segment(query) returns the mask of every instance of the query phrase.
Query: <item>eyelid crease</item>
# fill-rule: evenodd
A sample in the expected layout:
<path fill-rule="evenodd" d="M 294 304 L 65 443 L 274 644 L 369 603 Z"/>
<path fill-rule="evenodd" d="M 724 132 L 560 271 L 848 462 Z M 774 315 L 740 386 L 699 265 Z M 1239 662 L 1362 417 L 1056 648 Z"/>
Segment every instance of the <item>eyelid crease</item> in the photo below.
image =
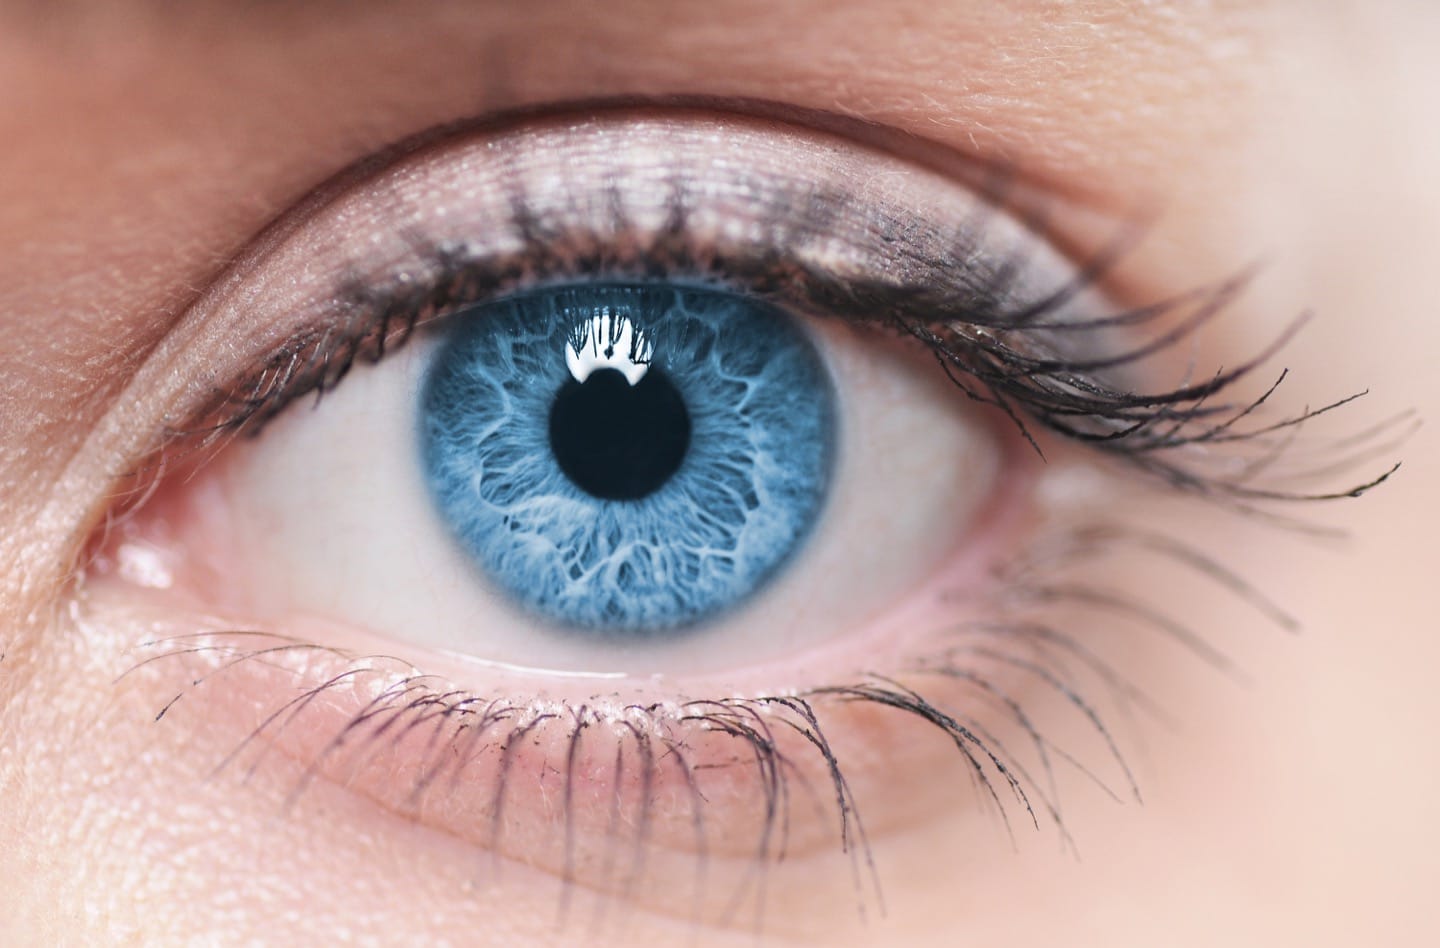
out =
<path fill-rule="evenodd" d="M 853 179 L 873 166 L 906 179 L 922 172 L 801 130 L 775 146 L 776 129 L 652 118 L 649 139 L 636 146 L 639 184 L 665 193 L 664 201 L 639 208 L 605 172 L 589 175 L 591 207 L 540 207 L 526 188 L 524 167 L 467 169 L 502 189 L 474 229 L 488 232 L 499 219 L 504 236 L 433 238 L 413 211 L 429 195 L 402 193 L 431 170 L 407 167 L 371 185 L 341 211 L 316 212 L 362 229 L 383 225 L 404 245 L 380 262 L 390 273 L 377 277 L 373 262 L 355 257 L 336 261 L 320 299 L 271 305 L 276 312 L 317 309 L 298 329 L 278 336 L 262 366 L 234 387 L 266 394 L 242 398 L 251 408 L 217 420 L 219 404 L 199 413 L 223 430 L 266 418 L 295 397 L 334 384 L 357 358 L 380 358 L 418 325 L 471 303 L 551 279 L 606 271 L 616 277 L 686 277 L 734 285 L 803 309 L 872 323 L 909 316 L 935 322 L 962 317 L 971 324 L 1001 324 L 1020 308 L 1007 302 L 1036 261 L 984 247 L 999 229 L 1015 245 L 1033 239 L 969 192 L 931 176 L 909 191 L 942 190 L 940 199 L 924 194 L 936 223 L 903 202 L 877 210 L 864 191 L 904 193 L 906 188 L 843 180 L 818 184 L 784 166 L 764 175 L 732 173 L 718 182 L 666 168 L 660 139 L 678 133 L 698 140 L 726 133 L 730 159 L 769 148 L 773 166 L 816 155 Z M 251 284 L 271 270 L 278 250 L 299 242 L 305 278 L 311 278 L 329 249 L 322 241 L 281 238 L 247 270 Z M 575 165 L 572 128 L 557 133 L 561 141 L 531 141 L 539 132 L 521 132 L 510 150 L 525 153 L 559 146 L 571 159 L 560 175 Z M 1075 292 L 1052 293 L 1026 289 L 1024 304 L 1039 312 L 1073 304 Z M 626 137 L 626 124 L 605 120 L 582 128 L 611 146 L 610 136 Z M 262 278 L 240 302 L 252 313 L 272 288 Z M 692 165 L 706 163 L 714 142 L 691 142 Z M 1039 244 L 1040 269 L 1064 270 L 1055 255 Z M 204 310 L 224 310 L 231 287 L 223 288 Z M 430 166 L 467 154 L 464 142 Z M 948 317 L 932 288 L 944 282 Z M 496 143 L 486 142 L 482 159 L 493 160 Z M 698 217 L 710 231 L 705 238 L 695 234 Z"/>

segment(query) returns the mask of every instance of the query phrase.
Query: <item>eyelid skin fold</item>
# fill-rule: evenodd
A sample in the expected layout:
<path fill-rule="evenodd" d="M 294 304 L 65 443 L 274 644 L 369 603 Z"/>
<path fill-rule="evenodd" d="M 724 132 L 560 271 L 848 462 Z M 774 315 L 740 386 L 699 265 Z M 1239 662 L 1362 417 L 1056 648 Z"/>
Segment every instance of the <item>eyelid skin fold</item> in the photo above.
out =
<path fill-rule="evenodd" d="M 253 404 L 235 410 L 246 421 L 278 411 L 296 392 L 272 399 L 282 386 L 323 389 L 357 357 L 375 357 L 421 324 L 471 302 L 577 275 L 617 278 L 681 278 L 737 287 L 804 311 L 878 325 L 900 317 L 934 324 L 958 313 L 974 325 L 1004 325 L 1013 315 L 1040 306 L 1073 277 L 1073 267 L 1014 221 L 953 180 L 813 131 L 736 117 L 681 114 L 601 117 L 520 127 L 476 142 L 465 138 L 411 157 L 318 208 L 304 227 L 252 259 L 241 282 L 222 284 L 196 307 L 191 323 L 225 322 L 228 338 L 257 352 L 279 351 L 250 382 Z M 1063 322 L 1100 308 L 1086 293 L 1055 300 L 1048 322 Z M 255 310 L 280 315 L 261 322 L 236 319 Z M 307 386 L 295 386 L 294 373 L 315 372 Z M 1099 340 L 1085 339 L 1086 352 L 1101 352 Z"/>

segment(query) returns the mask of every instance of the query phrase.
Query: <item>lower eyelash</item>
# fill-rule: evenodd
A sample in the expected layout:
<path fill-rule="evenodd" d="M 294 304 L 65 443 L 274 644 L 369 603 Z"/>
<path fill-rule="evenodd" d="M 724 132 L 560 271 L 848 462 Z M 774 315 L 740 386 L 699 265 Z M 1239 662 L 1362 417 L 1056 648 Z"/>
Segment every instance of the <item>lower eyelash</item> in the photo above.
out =
<path fill-rule="evenodd" d="M 791 846 L 792 810 L 806 800 L 826 811 L 836 850 L 850 858 L 859 913 L 884 901 L 858 799 L 843 754 L 832 742 L 826 719 L 845 705 L 883 708 L 944 735 L 969 774 L 975 790 L 1014 841 L 1014 817 L 1036 829 L 1051 825 L 1067 848 L 1075 849 L 1059 797 L 1057 767 L 1070 766 L 1114 799 L 1139 798 L 1139 788 L 1108 718 L 1087 695 L 1098 686 L 1121 717 L 1165 711 L 1082 639 L 1046 618 L 1059 607 L 1070 622 L 1086 615 L 1144 625 L 1221 671 L 1234 672 L 1223 652 L 1159 604 L 1114 594 L 1070 574 L 1121 555 L 1140 554 L 1215 587 L 1268 621 L 1293 631 L 1296 622 L 1233 571 L 1188 542 L 1111 522 L 1077 527 L 1034 548 L 999 577 L 1001 590 L 986 618 L 940 632 L 930 653 L 895 669 L 869 669 L 838 682 L 786 693 L 620 705 L 603 696 L 587 702 L 497 698 L 464 693 L 418 673 L 394 674 L 381 659 L 363 659 L 321 682 L 301 680 L 295 696 L 278 707 L 216 766 L 217 773 L 237 768 L 254 775 L 286 729 L 295 727 L 332 693 L 372 677 L 386 682 L 363 708 L 343 721 L 291 789 L 292 802 L 322 773 L 357 774 L 373 759 L 418 739 L 426 750 L 413 785 L 400 794 L 415 817 L 432 794 L 477 793 L 472 774 L 485 773 L 491 809 L 485 843 L 499 858 L 507 805 L 552 770 L 560 781 L 566 901 L 575 885 L 576 760 L 607 760 L 611 750 L 594 734 L 614 737 L 607 859 L 615 864 L 627 895 L 642 877 L 661 784 L 687 798 L 694 833 L 696 906 L 713 852 L 698 757 L 745 771 L 737 780 L 759 808 L 753 843 L 746 845 L 753 868 L 726 902 L 732 916 L 749 899 L 757 931 L 763 924 L 763 880 Z M 125 674 L 160 663 L 199 659 L 205 667 L 155 715 L 161 722 L 176 703 L 207 688 L 223 688 L 225 673 L 255 661 L 288 669 L 287 660 L 342 652 L 261 632 L 207 632 L 144 643 L 147 655 Z M 1079 718 L 1107 763 L 1108 778 L 1080 756 L 1044 737 L 1030 703 L 1047 695 Z M 545 738 L 564 755 L 547 754 L 542 772 L 519 771 L 515 762 L 522 746 Z M 734 746 L 730 755 L 713 750 L 716 739 Z"/>

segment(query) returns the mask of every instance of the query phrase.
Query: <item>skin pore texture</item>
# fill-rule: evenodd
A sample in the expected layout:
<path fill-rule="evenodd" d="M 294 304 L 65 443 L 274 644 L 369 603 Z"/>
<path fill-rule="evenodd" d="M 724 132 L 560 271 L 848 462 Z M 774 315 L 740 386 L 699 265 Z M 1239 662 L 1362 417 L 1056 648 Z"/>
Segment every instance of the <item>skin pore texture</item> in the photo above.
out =
<path fill-rule="evenodd" d="M 1275 364 L 1293 370 L 1279 397 L 1290 412 L 1370 388 L 1336 436 L 1436 402 L 1437 294 L 1428 277 L 1440 239 L 1438 14 L 1420 3 L 867 2 L 669 2 L 172 4 L 0 3 L 0 182 L 0 850 L 0 940 L 7 944 L 320 943 L 573 943 L 579 925 L 588 944 L 755 944 L 754 915 L 699 925 L 658 891 L 587 894 L 561 926 L 555 863 L 507 860 L 498 877 L 483 846 L 323 780 L 285 808 L 302 764 L 279 759 L 250 773 L 213 770 L 234 741 L 200 699 L 169 727 L 154 720 L 175 689 L 124 672 L 136 663 L 133 636 L 75 618 L 70 570 L 112 505 L 117 467 L 138 462 L 153 431 L 115 427 L 117 398 L 129 417 L 173 420 L 129 385 L 200 294 L 267 224 L 353 162 L 426 129 L 507 110 L 596 99 L 680 96 L 758 99 L 883 123 L 965 156 L 1015 169 L 1017 192 L 1047 209 L 1050 238 L 1080 259 L 1098 252 L 1128 215 L 1144 214 L 1145 234 L 1106 277 L 1106 289 L 1143 300 L 1216 281 L 1263 259 L 1261 276 L 1204 339 L 1204 371 L 1250 358 L 1305 310 L 1318 314 Z M 1064 775 L 1065 825 L 1081 857 L 1015 816 L 1015 842 L 969 789 L 949 795 L 857 776 L 878 815 L 870 843 L 886 906 L 859 917 L 845 857 L 806 845 L 767 881 L 766 936 L 808 944 L 1426 945 L 1438 934 L 1426 906 L 1437 873 L 1434 669 L 1440 658 L 1421 592 L 1431 577 L 1437 444 L 1424 429 L 1394 451 L 1406 469 L 1376 494 L 1306 513 L 1352 533 L 1345 541 L 1304 539 L 1168 495 L 1148 498 L 1155 526 L 1195 542 L 1302 620 L 1296 638 L 1179 583 L 1163 604 L 1224 651 L 1244 675 L 1227 677 L 1149 638 L 1097 632 L 1120 671 L 1163 699 L 1164 715 L 1118 729 L 1145 803 L 1117 802 L 1074 773 Z M 180 361 L 175 372 L 221 385 L 244 366 Z M 105 616 L 149 616 L 157 606 L 140 592 L 107 605 Z M 1048 740 L 1085 742 L 1084 729 L 1056 712 Z M 185 629 L 192 615 L 164 615 L 154 625 Z M 1142 566 L 1128 582 L 1165 582 Z"/>

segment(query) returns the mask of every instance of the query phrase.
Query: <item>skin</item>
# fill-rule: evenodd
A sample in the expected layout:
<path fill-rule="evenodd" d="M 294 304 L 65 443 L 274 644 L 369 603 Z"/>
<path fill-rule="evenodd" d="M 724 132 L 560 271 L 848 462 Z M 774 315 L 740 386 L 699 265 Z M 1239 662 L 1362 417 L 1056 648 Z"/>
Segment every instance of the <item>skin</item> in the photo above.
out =
<path fill-rule="evenodd" d="M 1261 256 L 1270 266 L 1221 327 L 1217 350 L 1243 359 L 1306 308 L 1320 314 L 1286 353 L 1288 408 L 1372 388 L 1352 426 L 1437 403 L 1435 292 L 1428 278 L 1440 239 L 1440 125 L 1433 116 L 1440 18 L 1422 4 L 1168 3 L 795 2 L 473 4 L 159 5 L 0 6 L 0 151 L 0 746 L 0 923 L 7 944 L 146 944 L 202 941 L 557 942 L 555 878 L 515 865 L 500 885 L 476 881 L 474 848 L 327 787 L 283 818 L 270 791 L 286 774 L 206 781 L 215 746 L 202 722 L 162 732 L 152 720 L 165 695 L 113 681 L 126 666 L 103 629 L 77 630 L 66 616 L 68 568 L 107 505 L 109 477 L 84 450 L 123 387 L 204 286 L 268 222 L 344 166 L 414 132 L 495 110 L 601 96 L 687 94 L 756 97 L 853 114 L 917 132 L 971 157 L 1015 164 L 1030 187 L 1057 200 L 1059 243 L 1096 249 L 1107 231 L 1094 217 L 1155 209 L 1154 224 L 1112 277 L 1124 289 L 1175 291 L 1226 275 Z M 1438 447 L 1424 430 L 1396 452 L 1406 467 L 1385 489 L 1322 515 L 1354 533 L 1344 544 L 1310 542 L 1163 506 L 1168 526 L 1201 532 L 1238 572 L 1302 616 L 1303 637 L 1236 628 L 1221 608 L 1198 596 L 1170 607 L 1216 637 L 1254 683 L 1247 688 L 1144 646 L 1127 653 L 1122 668 L 1165 697 L 1181 728 L 1144 724 L 1132 741 L 1144 807 L 1081 793 L 1065 814 L 1084 861 L 1026 834 L 1014 850 L 967 805 L 948 806 L 876 840 L 889 911 L 858 926 L 850 890 L 782 882 L 772 936 L 820 943 L 1009 944 L 1427 944 L 1438 932 L 1426 905 L 1437 869 L 1434 673 L 1440 646 L 1423 621 Z M 700 928 L 611 900 L 598 942 L 753 942 L 752 931 Z"/>

